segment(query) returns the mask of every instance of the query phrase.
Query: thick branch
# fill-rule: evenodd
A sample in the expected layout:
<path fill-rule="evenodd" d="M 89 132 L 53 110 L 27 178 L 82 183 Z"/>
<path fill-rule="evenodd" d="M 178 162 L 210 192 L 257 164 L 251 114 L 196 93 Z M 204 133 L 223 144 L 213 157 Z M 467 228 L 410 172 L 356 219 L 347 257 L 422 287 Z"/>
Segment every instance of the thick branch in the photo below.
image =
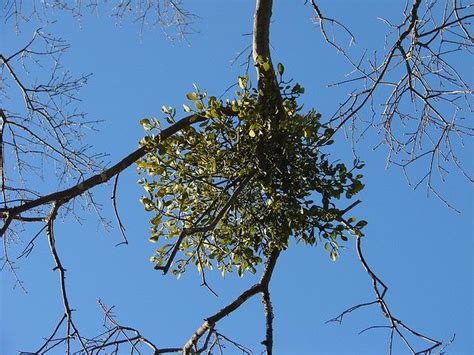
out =
<path fill-rule="evenodd" d="M 270 42 L 269 37 L 273 0 L 256 0 L 256 7 L 254 15 L 253 32 L 253 57 L 255 65 L 256 65 L 257 77 L 259 81 L 259 89 L 263 88 L 266 82 L 270 83 L 271 86 L 278 91 L 274 69 L 272 64 L 270 52 Z M 266 70 L 261 66 L 257 64 L 258 62 L 257 57 L 260 57 L 270 65 L 270 69 Z M 266 95 L 270 94 L 267 87 L 266 89 Z"/>
<path fill-rule="evenodd" d="M 0 186 L 3 196 L 3 203 L 6 204 L 5 185 L 5 173 L 4 168 L 5 164 L 4 149 L 4 143 L 3 134 L 6 121 L 6 117 L 4 112 L 2 108 L 0 106 Z"/>
<path fill-rule="evenodd" d="M 267 351 L 267 355 L 272 355 L 273 351 L 273 321 L 274 315 L 270 295 L 268 288 L 262 292 L 262 301 L 264 308 L 266 320 L 266 335 L 265 339 L 262 343 L 266 346 Z"/>
<path fill-rule="evenodd" d="M 56 201 L 64 202 L 76 197 L 96 186 L 104 183 L 131 165 L 146 154 L 148 147 L 142 146 L 111 167 L 70 188 L 47 195 L 11 208 L 1 208 L 0 211 L 3 215 L 14 216 L 18 214 L 34 208 L 43 205 Z M 205 120 L 207 118 L 196 115 L 191 115 L 182 119 L 171 126 L 163 130 L 156 139 L 158 141 L 163 141 L 179 131 L 193 123 Z"/>

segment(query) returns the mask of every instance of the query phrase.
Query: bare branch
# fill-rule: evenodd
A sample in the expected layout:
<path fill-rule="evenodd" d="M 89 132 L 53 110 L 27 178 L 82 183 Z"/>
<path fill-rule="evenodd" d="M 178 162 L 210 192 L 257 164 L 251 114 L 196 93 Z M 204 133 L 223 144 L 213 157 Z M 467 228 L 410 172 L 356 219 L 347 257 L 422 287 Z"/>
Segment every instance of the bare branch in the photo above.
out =
<path fill-rule="evenodd" d="M 348 34 L 350 39 L 349 46 L 355 43 L 355 37 L 349 29 L 342 23 L 336 19 L 324 16 L 319 7 L 314 0 L 310 0 L 311 5 L 316 13 L 316 22 L 319 23 L 321 33 L 325 41 L 332 46 L 339 52 L 347 56 L 342 46 L 338 45 L 335 40 L 329 38 L 326 29 L 325 25 L 327 21 L 333 26 L 341 28 L 346 34 Z"/>
<path fill-rule="evenodd" d="M 183 39 L 192 31 L 191 26 L 196 16 L 185 9 L 182 5 L 182 0 L 122 0 L 104 1 L 94 0 L 76 1 L 72 2 L 66 0 L 44 1 L 32 0 L 27 2 L 20 0 L 6 0 L 2 7 L 6 21 L 12 21 L 17 31 L 20 31 L 23 23 L 35 18 L 42 22 L 46 22 L 57 16 L 61 12 L 70 13 L 73 18 L 80 19 L 85 13 L 96 14 L 108 11 L 110 16 L 115 19 L 118 26 L 127 21 L 138 25 L 142 34 L 146 28 L 158 26 L 171 41 L 176 35 Z M 174 28 L 173 32 L 169 31 Z"/>
<path fill-rule="evenodd" d="M 262 292 L 262 301 L 264 308 L 266 320 L 266 335 L 265 340 L 261 343 L 266 346 L 266 351 L 267 355 L 271 355 L 273 352 L 273 320 L 274 316 L 273 309 L 270 297 L 270 293 L 268 289 L 267 289 Z"/>
<path fill-rule="evenodd" d="M 115 176 L 112 194 L 111 198 L 114 212 L 120 232 L 122 236 L 123 240 L 121 243 L 117 244 L 117 246 L 123 244 L 128 244 L 128 241 L 125 232 L 125 227 L 124 227 L 117 208 L 116 201 L 116 193 L 118 182 L 119 177 L 120 173 Z"/>
<path fill-rule="evenodd" d="M 96 186 L 106 182 L 119 173 L 127 168 L 147 153 L 147 146 L 142 146 L 111 167 L 102 171 L 101 173 L 95 175 L 72 187 L 64 190 L 55 192 L 10 208 L 0 208 L 0 211 L 6 220 L 0 231 L 0 238 L 4 234 L 12 218 L 26 211 L 29 211 L 37 207 L 60 201 L 62 204 L 80 195 Z M 194 123 L 203 121 L 205 117 L 191 115 L 182 119 L 171 126 L 163 130 L 160 135 L 155 138 L 157 142 L 166 139 L 180 130 Z"/>
<path fill-rule="evenodd" d="M 190 338 L 183 348 L 183 354 L 190 354 L 192 349 L 198 342 L 201 337 L 212 328 L 213 328 L 218 321 L 227 316 L 237 309 L 248 300 L 257 294 L 263 292 L 268 292 L 268 286 L 277 260 L 280 253 L 279 251 L 273 251 L 269 257 L 262 275 L 260 282 L 252 286 L 243 292 L 233 301 L 212 316 L 208 317 Z"/>
<path fill-rule="evenodd" d="M 344 49 L 328 37 L 324 27 L 325 22 L 336 24 L 353 37 L 351 33 L 336 20 L 326 18 L 314 0 L 309 1 L 316 14 L 323 38 L 345 58 L 352 68 L 349 78 L 330 86 L 346 86 L 351 89 L 348 97 L 340 105 L 329 121 L 336 124 L 336 131 L 344 127 L 351 121 L 353 131 L 361 125 L 367 125 L 359 136 L 353 132 L 354 144 L 371 125 L 384 133 L 382 143 L 388 148 L 388 163 L 400 166 L 405 172 L 413 164 L 426 160 L 427 174 L 418 181 L 426 184 L 428 192 L 432 192 L 450 207 L 446 199 L 437 192 L 433 174 L 438 171 L 439 180 L 444 181 L 447 170 L 446 166 L 451 166 L 472 181 L 465 169 L 459 163 L 458 152 L 463 146 L 462 138 L 473 138 L 474 128 L 468 119 L 472 112 L 473 91 L 463 77 L 467 74 L 456 67 L 460 61 L 471 55 L 474 43 L 466 27 L 474 16 L 469 12 L 470 6 L 455 0 L 437 0 L 425 3 L 420 0 L 413 0 L 404 13 L 404 17 L 398 25 L 388 20 L 380 19 L 388 26 L 390 31 L 386 38 L 388 45 L 385 53 L 379 57 L 375 52 L 373 58 L 367 58 L 364 51 L 359 61 L 354 61 Z M 362 119 L 368 109 L 371 119 L 367 120 Z M 374 120 L 379 114 L 381 118 L 380 123 Z"/>
<path fill-rule="evenodd" d="M 54 203 L 47 221 L 47 235 L 51 253 L 55 264 L 53 271 L 56 270 L 59 272 L 60 289 L 64 310 L 64 316 L 61 320 L 53 333 L 53 337 L 63 320 L 66 322 L 66 334 L 63 340 L 66 345 L 66 354 L 71 354 L 71 338 L 77 337 L 83 350 L 88 354 L 86 347 L 72 319 L 72 310 L 70 306 L 66 287 L 65 278 L 66 269 L 65 269 L 57 252 L 54 231 L 54 222 L 57 216 L 58 210 L 61 205 L 58 203 Z M 44 345 L 45 346 L 49 345 L 47 341 Z"/>
<path fill-rule="evenodd" d="M 389 325 L 378 326 L 371 326 L 361 331 L 360 334 L 370 330 L 384 328 L 390 329 L 389 354 L 392 354 L 393 348 L 393 336 L 396 334 L 403 342 L 412 354 L 428 354 L 435 349 L 443 345 L 443 343 L 425 335 L 409 327 L 401 320 L 393 315 L 385 299 L 388 289 L 386 285 L 375 273 L 369 265 L 364 256 L 362 250 L 361 242 L 362 238 L 361 234 L 356 230 L 346 221 L 342 220 L 352 231 L 356 238 L 356 249 L 359 260 L 372 281 L 372 286 L 377 299 L 373 301 L 359 304 L 351 307 L 342 312 L 338 316 L 327 321 L 332 322 L 342 323 L 344 317 L 356 310 L 376 304 L 378 304 L 384 317 L 388 319 Z M 425 341 L 431 344 L 428 347 L 420 351 L 415 351 L 414 347 L 402 332 L 405 329 L 408 333 Z"/>

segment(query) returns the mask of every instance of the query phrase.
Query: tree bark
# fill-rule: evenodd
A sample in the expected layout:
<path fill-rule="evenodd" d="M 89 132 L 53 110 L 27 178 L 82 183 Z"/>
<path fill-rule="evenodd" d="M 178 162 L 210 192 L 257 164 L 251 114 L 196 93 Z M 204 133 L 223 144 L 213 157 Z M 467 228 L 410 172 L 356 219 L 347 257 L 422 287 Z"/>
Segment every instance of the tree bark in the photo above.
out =
<path fill-rule="evenodd" d="M 270 31 L 270 24 L 272 13 L 273 0 L 256 0 L 256 7 L 254 15 L 253 30 L 253 59 L 256 67 L 258 82 L 259 80 L 259 89 L 263 89 L 264 83 L 267 82 L 276 87 L 276 79 L 271 59 L 270 50 L 270 41 L 269 37 Z M 267 61 L 270 66 L 269 70 L 263 70 L 262 66 L 258 65 L 258 57 L 260 57 L 264 60 Z"/>

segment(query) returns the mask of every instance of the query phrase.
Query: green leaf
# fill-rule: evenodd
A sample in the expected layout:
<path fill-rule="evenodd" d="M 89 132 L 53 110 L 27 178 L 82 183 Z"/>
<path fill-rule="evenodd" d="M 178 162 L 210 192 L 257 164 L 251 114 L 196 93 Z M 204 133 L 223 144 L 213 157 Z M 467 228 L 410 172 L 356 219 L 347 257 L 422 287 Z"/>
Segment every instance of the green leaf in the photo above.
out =
<path fill-rule="evenodd" d="M 156 215 L 155 217 L 150 220 L 150 222 L 152 225 L 156 225 L 160 224 L 162 219 L 162 215 Z"/>
<path fill-rule="evenodd" d="M 265 87 L 255 88 L 246 76 L 240 76 L 236 94 L 224 101 L 197 91 L 185 95 L 189 101 L 182 108 L 188 113 L 188 123 L 199 122 L 197 127 L 188 126 L 160 143 L 157 136 L 147 135 L 141 141 L 147 148 L 146 155 L 136 163 L 138 171 L 142 175 L 140 180 L 146 196 L 140 200 L 150 215 L 151 241 L 169 241 L 171 246 L 155 253 L 154 265 L 167 260 L 167 254 L 183 228 L 191 228 L 197 223 L 204 225 L 212 223 L 214 211 L 208 211 L 210 205 L 223 206 L 246 177 L 252 176 L 229 211 L 225 213 L 213 230 L 208 232 L 209 243 L 199 243 L 202 232 L 184 239 L 180 245 L 172 273 L 179 275 L 185 271 L 185 261 L 191 256 L 190 265 L 197 265 L 197 250 L 202 268 L 217 267 L 222 273 L 234 271 L 240 275 L 254 272 L 263 259 L 258 256 L 276 247 L 282 250 L 288 248 L 290 237 L 310 245 L 321 241 L 330 259 L 334 261 L 339 258 L 339 243 L 344 244 L 351 232 L 361 235 L 360 229 L 367 223 L 350 218 L 351 228 L 340 219 L 342 211 L 336 208 L 338 198 L 346 194 L 350 198 L 363 187 L 361 176 L 328 154 L 320 151 L 321 147 L 333 139 L 331 129 L 319 121 L 321 115 L 312 110 L 304 114 L 297 97 L 305 91 L 300 85 L 281 84 L 283 115 L 279 115 L 279 108 L 272 104 L 273 98 Z M 256 61 L 262 73 L 266 70 L 274 70 L 279 81 L 285 69 L 280 63 L 273 67 L 261 57 Z M 163 112 L 170 123 L 175 121 L 176 109 L 163 107 Z M 158 128 L 156 120 L 141 121 L 145 127 Z M 313 200 L 308 200 L 312 195 L 319 195 Z M 267 105 L 262 97 L 270 101 Z M 358 159 L 354 165 L 362 164 Z M 292 164 L 281 164 L 284 160 Z"/>
<path fill-rule="evenodd" d="M 264 70 L 264 71 L 268 71 L 271 67 L 269 63 L 268 62 L 264 62 L 262 65 L 262 66 Z"/>
<path fill-rule="evenodd" d="M 187 99 L 193 101 L 197 99 L 197 94 L 193 92 L 189 92 L 191 93 L 187 93 L 186 96 Z"/>
<path fill-rule="evenodd" d="M 359 221 L 356 225 L 356 228 L 361 228 L 365 227 L 368 223 L 367 221 L 363 220 Z"/>
<path fill-rule="evenodd" d="M 202 110 L 204 107 L 199 101 L 195 101 L 195 105 L 198 110 Z"/>
<path fill-rule="evenodd" d="M 220 114 L 216 111 L 218 110 L 212 109 L 210 112 L 211 117 L 216 118 L 220 118 Z"/>
<path fill-rule="evenodd" d="M 334 133 L 335 132 L 334 129 L 330 128 L 327 128 L 324 133 L 325 136 L 327 137 L 331 137 Z"/>
<path fill-rule="evenodd" d="M 140 200 L 141 203 L 143 204 L 146 211 L 150 211 L 153 210 L 154 206 L 153 202 L 149 199 L 145 197 L 142 197 Z"/>
<path fill-rule="evenodd" d="M 241 89 L 245 89 L 246 84 L 248 80 L 248 77 L 246 76 L 243 77 L 239 76 L 238 78 L 238 82 L 239 86 Z"/>
<path fill-rule="evenodd" d="M 364 187 L 364 186 L 359 180 L 355 180 L 352 185 L 351 190 L 352 194 L 356 194 L 361 191 Z"/>
<path fill-rule="evenodd" d="M 144 126 L 146 125 L 150 125 L 150 120 L 146 118 L 140 120 L 140 125 Z"/>
<path fill-rule="evenodd" d="M 283 75 L 284 71 L 284 67 L 282 63 L 278 63 L 277 66 L 278 73 L 281 75 Z"/>

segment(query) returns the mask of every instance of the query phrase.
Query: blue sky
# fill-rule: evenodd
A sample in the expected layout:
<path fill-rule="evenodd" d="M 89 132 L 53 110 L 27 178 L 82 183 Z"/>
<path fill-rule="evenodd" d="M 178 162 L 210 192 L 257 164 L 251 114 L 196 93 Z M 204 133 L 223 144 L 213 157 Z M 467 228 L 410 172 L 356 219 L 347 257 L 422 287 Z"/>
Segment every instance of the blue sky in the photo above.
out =
<path fill-rule="evenodd" d="M 79 23 L 64 15 L 48 27 L 73 45 L 63 61 L 74 73 L 94 73 L 90 84 L 81 91 L 82 107 L 91 118 L 104 120 L 98 132 L 92 132 L 88 139 L 100 151 L 108 152 L 111 163 L 135 149 L 143 133 L 139 120 L 144 117 L 160 117 L 161 105 L 181 107 L 194 82 L 211 93 L 222 94 L 244 69 L 237 64 L 231 65 L 231 60 L 251 43 L 253 3 L 203 1 L 188 8 L 200 16 L 193 27 L 199 31 L 189 36 L 188 42 L 169 42 L 159 29 L 148 31 L 140 38 L 138 27 L 127 24 L 117 28 L 106 15 L 84 17 Z M 366 187 L 359 197 L 363 202 L 353 214 L 368 221 L 364 243 L 366 257 L 376 272 L 390 287 L 387 298 L 395 315 L 417 330 L 437 339 L 449 341 L 455 333 L 457 338 L 448 349 L 451 354 L 473 354 L 473 186 L 455 172 L 439 188 L 462 213 L 458 214 L 449 209 L 433 195 L 427 197 L 424 188 L 413 191 L 398 168 L 385 169 L 386 151 L 372 149 L 381 138 L 373 129 L 358 146 L 358 152 L 366 163 L 363 173 Z M 96 301 L 100 297 L 106 305 L 114 305 L 118 322 L 140 329 L 160 347 L 183 345 L 205 317 L 215 312 L 255 281 L 256 277 L 229 275 L 222 281 L 218 272 L 207 276 L 220 297 L 215 297 L 202 287 L 196 271 L 187 272 L 180 280 L 155 272 L 148 260 L 155 246 L 148 241 L 148 217 L 138 201 L 142 193 L 135 169 L 131 168 L 120 176 L 118 202 L 131 245 L 114 247 L 120 240 L 118 229 L 103 230 L 93 212 L 80 212 L 83 224 L 77 224 L 69 215 L 57 223 L 57 247 L 68 273 L 67 282 L 75 318 L 83 334 L 95 335 L 101 328 L 101 313 Z M 374 299 L 370 280 L 358 261 L 352 240 L 336 263 L 331 262 L 322 248 L 293 245 L 282 256 L 276 268 L 271 285 L 275 317 L 275 354 L 380 354 L 386 352 L 389 332 L 377 330 L 358 335 L 367 326 L 385 324 L 378 308 L 360 310 L 348 317 L 342 325 L 324 323 L 347 307 Z M 327 84 L 342 78 L 349 69 L 344 60 L 322 41 L 318 28 L 311 21 L 311 9 L 299 3 L 284 3 L 275 6 L 271 35 L 273 61 L 285 63 L 286 73 L 307 88 L 303 98 L 306 108 L 315 107 L 324 117 L 331 115 L 345 91 L 325 88 Z M 18 351 L 35 351 L 63 314 L 57 278 L 44 234 L 29 258 L 18 261 L 19 273 L 28 291 L 26 295 L 19 288 L 13 289 L 14 280 L 8 272 L 1 272 L 0 354 L 14 354 Z M 401 1 L 323 1 L 322 6 L 352 29 L 358 40 L 354 53 L 365 48 L 381 50 L 386 29 L 375 17 L 384 15 L 396 19 L 401 9 Z M 264 336 L 264 320 L 260 298 L 255 298 L 217 326 L 220 331 L 260 353 Z M 28 23 L 17 37 L 2 29 L 0 39 L 6 54 L 21 46 L 36 24 Z M 95 188 L 96 198 L 104 204 L 103 215 L 114 221 L 110 205 L 111 185 Z M 340 135 L 333 153 L 335 158 L 352 162 L 350 146 Z M 27 227 L 10 253 L 18 253 L 40 227 Z M 468 143 L 460 155 L 472 172 L 472 143 Z M 46 180 L 43 193 L 54 190 L 54 181 Z M 398 341 L 395 354 L 403 354 L 407 351 Z M 421 164 L 412 171 L 415 176 L 427 168 Z M 460 63 L 465 70 L 470 63 L 465 61 Z M 468 81 L 473 84 L 472 70 Z"/>

